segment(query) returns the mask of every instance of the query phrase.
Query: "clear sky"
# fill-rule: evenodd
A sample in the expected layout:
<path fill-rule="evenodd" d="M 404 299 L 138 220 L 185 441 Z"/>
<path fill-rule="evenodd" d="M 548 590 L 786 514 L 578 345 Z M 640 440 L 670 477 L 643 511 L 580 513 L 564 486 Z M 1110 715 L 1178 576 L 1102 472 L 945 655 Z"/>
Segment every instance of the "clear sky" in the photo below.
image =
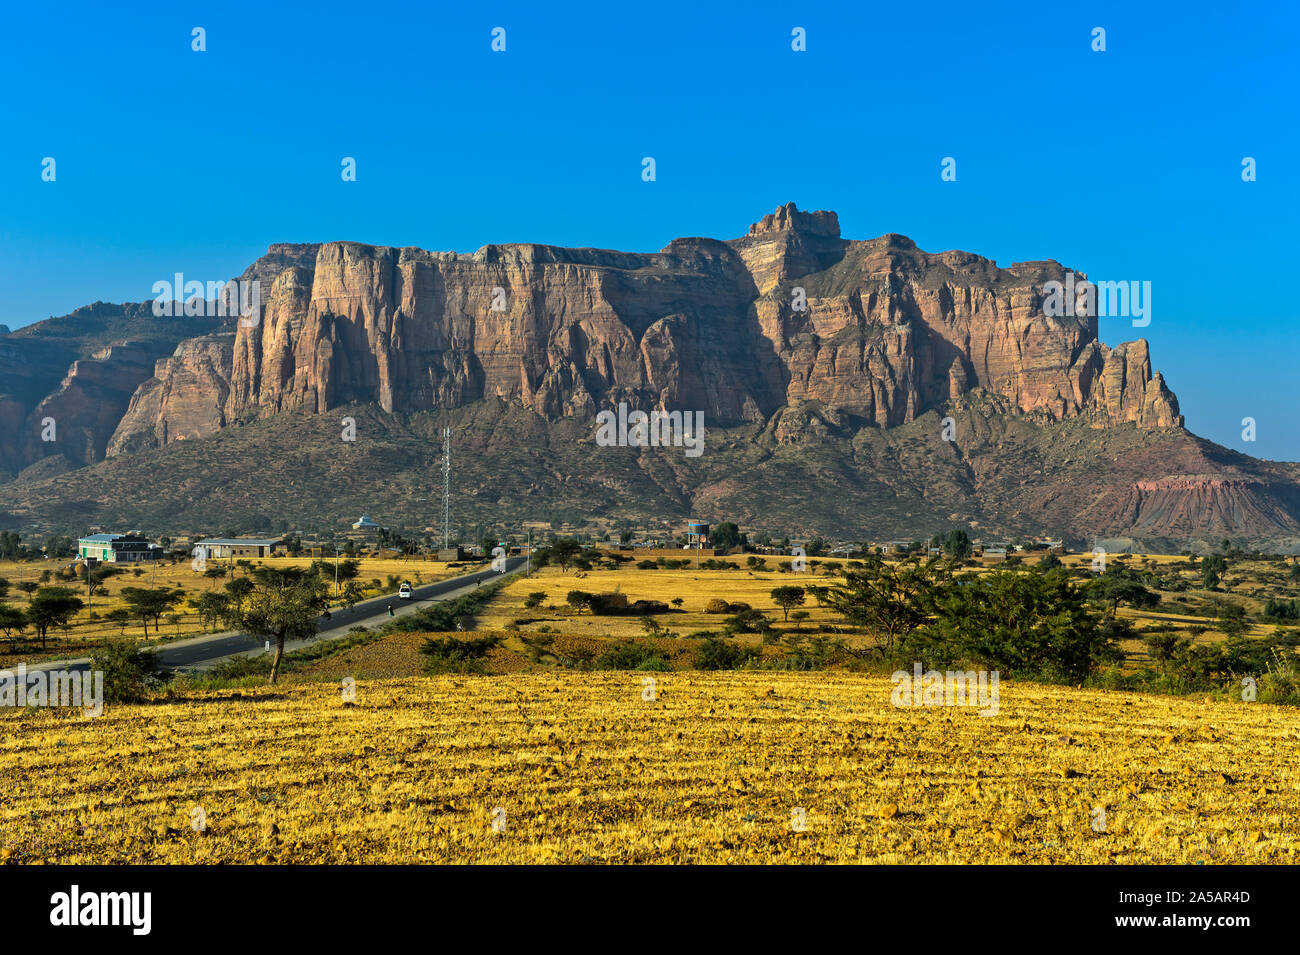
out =
<path fill-rule="evenodd" d="M 1152 323 L 1139 331 L 1126 319 L 1101 319 L 1101 339 L 1111 345 L 1144 334 L 1193 431 L 1257 456 L 1300 461 L 1294 380 L 1300 363 L 1297 170 L 1300 16 L 1291 5 L 1087 3 L 734 3 L 516 3 L 106 4 L 9 4 L 0 37 L 0 322 L 16 327 L 96 301 L 148 301 L 153 283 L 178 271 L 202 280 L 234 277 L 271 242 L 344 240 L 469 252 L 489 242 L 521 241 L 651 251 L 684 234 L 731 238 L 783 202 L 837 211 L 846 238 L 903 232 L 928 251 L 962 248 L 1007 263 L 1051 257 L 1094 278 L 1152 281 Z M 1257 159 L 1257 182 L 1242 182 L 1242 157 Z M 341 181 L 342 157 L 356 158 L 357 182 Z M 641 181 L 643 156 L 656 158 L 657 182 Z M 957 159 L 957 181 L 941 182 L 940 161 Z M 492 28 L 506 28 L 506 52 L 491 52 Z M 791 51 L 792 28 L 806 29 L 807 52 Z M 1242 417 L 1257 419 L 1257 441 L 1242 441 Z M 207 52 L 191 51 L 193 27 L 205 28 Z M 1106 28 L 1106 52 L 1090 49 L 1096 26 Z M 40 179 L 45 156 L 56 159 L 55 182 Z"/>

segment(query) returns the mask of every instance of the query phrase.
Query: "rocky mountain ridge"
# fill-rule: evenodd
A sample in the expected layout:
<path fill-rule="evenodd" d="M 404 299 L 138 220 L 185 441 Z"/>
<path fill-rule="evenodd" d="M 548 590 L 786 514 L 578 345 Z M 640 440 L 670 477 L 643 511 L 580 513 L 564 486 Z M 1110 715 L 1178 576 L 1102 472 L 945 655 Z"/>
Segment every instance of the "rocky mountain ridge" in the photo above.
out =
<path fill-rule="evenodd" d="M 179 335 L 122 340 L 103 355 L 77 357 L 56 389 L 0 397 L 0 416 L 22 440 L 0 445 L 0 466 L 44 480 L 60 469 L 48 461 L 62 454 L 64 470 L 126 455 L 145 455 L 287 412 L 319 413 L 369 404 L 390 415 L 444 414 L 496 401 L 518 408 L 554 429 L 562 422 L 591 423 L 598 411 L 626 402 L 633 408 L 703 412 L 709 430 L 741 429 L 757 440 L 813 448 L 817 442 L 851 443 L 866 429 L 889 431 L 985 398 L 1043 427 L 1076 419 L 1098 429 L 1131 426 L 1175 442 L 1190 440 L 1176 401 L 1141 339 L 1109 347 L 1098 340 L 1096 318 L 1044 314 L 1044 283 L 1063 280 L 1067 268 L 1052 260 L 998 266 L 982 256 L 956 251 L 929 254 L 901 235 L 845 240 L 834 212 L 804 212 L 787 203 L 734 239 L 679 238 L 654 254 L 522 244 L 488 245 L 469 255 L 338 242 L 274 245 L 240 277 L 261 284 L 261 312 L 252 323 L 213 319 Z M 1174 475 L 1153 472 L 1115 489 L 1111 532 L 1123 531 L 1153 512 L 1196 534 L 1196 508 L 1156 497 L 1226 493 L 1217 485 L 1164 486 Z M 1300 533 L 1299 511 L 1286 504 L 1289 475 L 1260 477 L 1246 465 L 1204 479 L 1270 486 L 1267 506 L 1227 509 L 1241 517 L 1242 533 Z M 69 442 L 32 442 L 37 423 L 52 410 Z M 16 337 L 0 338 L 0 371 Z M 704 504 L 711 492 L 687 487 Z M 981 493 L 973 470 L 969 494 Z"/>

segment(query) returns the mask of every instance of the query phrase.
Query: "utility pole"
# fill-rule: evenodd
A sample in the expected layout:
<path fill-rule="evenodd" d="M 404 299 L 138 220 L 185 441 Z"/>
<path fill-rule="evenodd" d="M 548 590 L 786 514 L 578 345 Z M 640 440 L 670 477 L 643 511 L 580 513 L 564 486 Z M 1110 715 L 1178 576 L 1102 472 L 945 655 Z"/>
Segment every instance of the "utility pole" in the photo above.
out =
<path fill-rule="evenodd" d="M 450 443 L 451 429 L 447 426 L 443 431 L 443 459 L 442 463 L 443 485 L 443 549 L 449 548 L 449 505 L 450 483 Z"/>

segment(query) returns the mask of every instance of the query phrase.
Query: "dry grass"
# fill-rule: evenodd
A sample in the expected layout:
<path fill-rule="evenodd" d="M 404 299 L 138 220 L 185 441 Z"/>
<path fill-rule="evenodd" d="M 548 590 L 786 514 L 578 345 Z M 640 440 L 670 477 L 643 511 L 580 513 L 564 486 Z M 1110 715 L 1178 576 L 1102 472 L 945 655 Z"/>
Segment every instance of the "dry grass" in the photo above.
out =
<path fill-rule="evenodd" d="M 629 563 L 619 570 L 562 571 L 551 565 L 527 577 L 516 578 L 475 618 L 481 630 L 504 629 L 519 620 L 518 629 L 527 633 L 544 626 L 571 634 L 624 638 L 642 636 L 641 617 L 597 615 L 575 612 L 566 602 L 566 595 L 574 589 L 596 593 L 623 592 L 630 602 L 641 599 L 669 602 L 677 596 L 684 600 L 681 608 L 655 617 L 662 625 L 684 637 L 697 631 L 718 631 L 726 615 L 704 613 L 704 606 L 713 598 L 745 603 L 766 613 L 778 630 L 802 629 L 811 633 L 824 625 L 844 629 L 844 620 L 809 596 L 799 609 L 809 614 L 804 622 L 785 621 L 783 612 L 770 597 L 772 589 L 785 585 L 833 584 L 836 577 L 826 571 L 827 560 L 809 559 L 807 573 L 778 572 L 775 567 L 782 558 L 769 557 L 767 571 L 748 570 L 743 555 L 720 558 L 741 564 L 740 570 L 668 569 L 642 570 Z M 1167 600 L 1153 611 L 1120 607 L 1119 615 L 1141 626 L 1172 622 L 1184 628 L 1192 618 L 1174 602 Z M 1225 598 L 1245 604 L 1252 613 L 1262 612 L 1263 602 L 1248 584 L 1227 593 L 1209 594 L 1197 586 L 1186 592 L 1192 599 Z M 1111 559 L 1122 558 L 1130 568 L 1139 569 L 1147 558 L 1162 566 L 1184 560 L 1178 556 L 1111 555 Z M 1211 617 L 1193 618 L 1207 630 L 1193 639 L 1197 643 L 1215 643 L 1226 639 Z M 1147 659 L 1141 639 L 1124 642 L 1123 646 L 1137 664 Z M 1274 624 L 1256 622 L 1246 631 L 1249 636 L 1261 638 L 1275 634 Z M 1243 562 L 1241 572 L 1251 575 L 1278 572 L 1256 562 Z M 1091 556 L 1072 554 L 1062 560 L 1067 567 L 1091 566 Z M 545 594 L 542 605 L 531 610 L 524 606 L 525 597 L 536 592 Z M 852 647 L 869 642 L 858 634 L 838 633 Z M 1043 556 L 1035 553 L 1024 560 L 1031 566 Z M 996 567 L 962 568 L 982 574 Z M 1184 579 L 1199 581 L 1199 574 L 1183 572 Z"/>
<path fill-rule="evenodd" d="M 1300 722 L 1294 709 L 1075 690 L 1003 683 L 999 714 L 983 719 L 970 709 L 895 709 L 887 679 L 840 673 L 657 673 L 657 698 L 643 699 L 644 674 L 567 672 L 483 678 L 442 677 L 359 683 L 355 705 L 344 706 L 337 686 L 307 684 L 145 706 L 109 707 L 99 720 L 30 711 L 1 717 L 0 860 L 17 862 L 797 862 L 1294 863 L 1300 835 L 1294 804 L 1300 777 Z M 1094 806 L 1105 807 L 1106 832 L 1091 827 Z M 806 832 L 792 831 L 792 813 L 806 813 Z M 197 807 L 207 816 L 205 832 L 190 827 Z"/>
<path fill-rule="evenodd" d="M 782 573 L 774 571 L 669 569 L 641 570 L 628 565 L 619 571 L 597 570 L 563 573 L 556 567 L 547 567 L 528 577 L 515 578 L 476 618 L 482 629 L 502 629 L 518 618 L 532 621 L 521 628 L 529 631 L 545 625 L 558 626 L 567 633 L 622 637 L 639 636 L 643 633 L 639 617 L 575 614 L 566 602 L 566 595 L 574 589 L 596 593 L 623 592 L 630 602 L 641 599 L 669 602 L 676 597 L 683 598 L 682 608 L 656 617 L 662 624 L 683 636 L 698 630 L 718 630 L 726 615 L 703 612 L 708 600 L 717 598 L 749 604 L 780 623 L 784 613 L 770 599 L 771 589 L 785 585 L 830 584 L 834 579 L 819 572 L 817 561 L 810 561 L 810 573 Z M 831 611 L 820 608 L 811 596 L 800 609 L 810 614 L 804 626 L 813 626 L 839 619 Z M 523 600 L 534 591 L 546 594 L 542 607 L 526 609 Z M 743 558 L 729 558 L 743 564 Z"/>

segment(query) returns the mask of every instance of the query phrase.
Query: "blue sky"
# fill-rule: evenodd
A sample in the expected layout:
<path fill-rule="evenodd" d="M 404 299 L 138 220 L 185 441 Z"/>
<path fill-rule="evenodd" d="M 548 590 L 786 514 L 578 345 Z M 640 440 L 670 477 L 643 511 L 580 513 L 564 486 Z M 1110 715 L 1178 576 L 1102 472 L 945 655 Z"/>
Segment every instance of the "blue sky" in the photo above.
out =
<path fill-rule="evenodd" d="M 1095 278 L 1152 281 L 1152 324 L 1139 332 L 1125 319 L 1102 319 L 1101 339 L 1111 345 L 1144 334 L 1193 431 L 1257 456 L 1300 461 L 1292 393 L 1300 342 L 1300 298 L 1291 288 L 1300 245 L 1297 235 L 1297 14 L 1282 5 L 1169 4 L 1169 10 L 1136 10 L 1133 3 L 917 4 L 629 4 L 134 4 L 131 10 L 75 3 L 10 6 L 0 38 L 0 321 L 15 327 L 95 301 L 147 301 L 153 282 L 180 270 L 191 278 L 230 278 L 273 242 L 341 240 L 464 251 L 502 240 L 654 251 L 680 235 L 736 236 L 782 202 L 837 211 L 847 238 L 902 232 L 931 252 L 959 247 L 1006 263 L 1052 257 Z M 957 182 L 940 182 L 940 159 L 957 158 Z M 357 182 L 340 180 L 341 157 L 357 158 Z M 641 182 L 641 157 L 656 157 L 657 182 Z M 1258 181 L 1241 182 L 1242 157 L 1257 159 Z M 492 27 L 506 28 L 506 53 L 490 51 Z M 807 29 L 807 52 L 790 50 L 793 27 Z M 1089 49 L 1094 26 L 1106 28 L 1106 53 Z M 57 181 L 41 182 L 41 159 L 55 157 Z M 206 29 L 207 52 L 190 50 L 194 26 Z M 1256 418 L 1257 441 L 1243 442 L 1241 418 Z"/>

